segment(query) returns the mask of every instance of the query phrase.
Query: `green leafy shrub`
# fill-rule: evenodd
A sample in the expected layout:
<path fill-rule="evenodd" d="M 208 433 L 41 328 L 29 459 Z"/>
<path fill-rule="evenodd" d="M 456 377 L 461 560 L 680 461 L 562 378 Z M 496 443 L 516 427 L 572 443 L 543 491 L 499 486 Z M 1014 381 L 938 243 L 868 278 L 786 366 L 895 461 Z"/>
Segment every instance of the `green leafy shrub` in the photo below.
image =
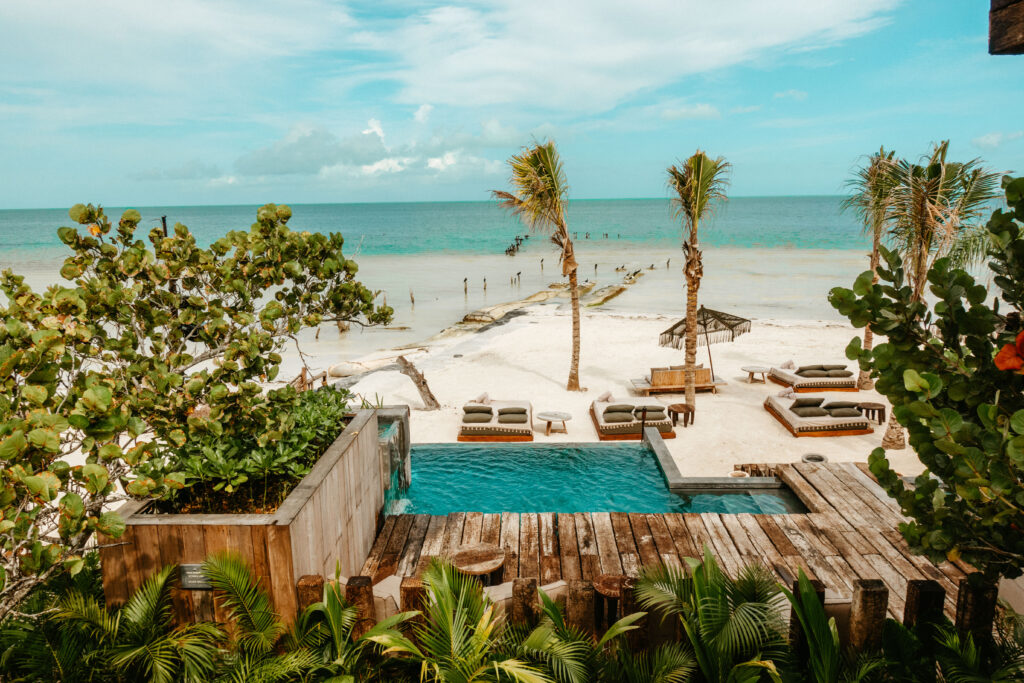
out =
<path fill-rule="evenodd" d="M 888 339 L 868 352 L 854 338 L 846 352 L 876 379 L 876 389 L 891 401 L 896 419 L 907 429 L 910 444 L 927 470 L 909 487 L 891 470 L 883 449 L 876 449 L 869 458 L 871 470 L 910 520 L 899 527 L 911 548 L 937 562 L 960 558 L 979 569 L 985 582 L 1020 576 L 1024 568 L 1024 380 L 1018 359 L 1024 340 L 1020 333 L 1020 315 L 1024 305 L 1024 179 L 1006 179 L 1004 185 L 1009 211 L 995 211 L 987 225 L 990 246 L 988 256 L 998 298 L 989 306 L 987 289 L 966 272 L 952 267 L 948 258 L 938 259 L 926 274 L 932 305 L 917 297 L 897 253 L 882 249 L 884 267 L 878 269 L 879 282 L 872 285 L 872 272 L 861 273 L 852 289 L 836 288 L 830 294 L 830 302 L 858 328 L 867 325 Z"/>

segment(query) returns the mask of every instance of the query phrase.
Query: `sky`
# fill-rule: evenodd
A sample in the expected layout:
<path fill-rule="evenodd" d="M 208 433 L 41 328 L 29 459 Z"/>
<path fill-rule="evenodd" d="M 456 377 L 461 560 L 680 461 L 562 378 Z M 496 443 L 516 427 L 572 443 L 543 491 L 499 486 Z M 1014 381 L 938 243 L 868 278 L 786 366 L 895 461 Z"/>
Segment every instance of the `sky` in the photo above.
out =
<path fill-rule="evenodd" d="M 987 55 L 987 1 L 954 0 L 482 0 L 454 3 L 233 0 L 2 0 L 0 18 L 0 208 L 62 208 L 81 201 L 115 206 L 483 200 L 508 182 L 504 160 L 534 140 L 554 139 L 561 151 L 573 198 L 665 197 L 665 167 L 699 149 L 732 162 L 732 196 L 840 194 L 853 167 L 882 144 L 911 159 L 926 153 L 933 142 L 950 138 L 952 158 L 982 157 L 993 170 L 1024 172 L 1024 57 Z"/>

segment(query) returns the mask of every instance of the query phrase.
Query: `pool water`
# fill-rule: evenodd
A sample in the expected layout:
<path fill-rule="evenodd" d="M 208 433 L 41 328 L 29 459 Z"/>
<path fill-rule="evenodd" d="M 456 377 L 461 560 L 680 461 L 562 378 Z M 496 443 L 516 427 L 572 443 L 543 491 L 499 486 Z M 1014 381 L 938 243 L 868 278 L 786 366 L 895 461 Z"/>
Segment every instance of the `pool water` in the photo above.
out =
<path fill-rule="evenodd" d="M 669 492 L 652 450 L 641 444 L 574 444 L 560 445 L 502 444 L 427 444 L 413 446 L 411 454 L 411 486 L 392 502 L 388 512 L 439 515 L 457 511 L 498 512 L 600 512 L 609 511 L 654 513 L 677 512 L 759 513 L 774 514 L 806 511 L 799 499 L 788 489 L 753 489 L 737 492 L 715 492 L 680 495 Z"/>

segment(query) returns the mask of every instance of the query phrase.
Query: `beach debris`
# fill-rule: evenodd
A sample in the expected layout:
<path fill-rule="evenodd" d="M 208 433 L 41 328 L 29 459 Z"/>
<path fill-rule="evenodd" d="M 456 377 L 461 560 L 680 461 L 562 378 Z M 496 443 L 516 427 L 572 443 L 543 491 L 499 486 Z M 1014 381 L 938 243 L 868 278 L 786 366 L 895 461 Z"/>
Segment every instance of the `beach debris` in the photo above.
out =
<path fill-rule="evenodd" d="M 483 291 L 486 292 L 487 288 L 487 281 L 485 276 L 483 279 Z"/>
<path fill-rule="evenodd" d="M 468 294 L 468 278 L 464 278 L 464 294 Z"/>
<path fill-rule="evenodd" d="M 400 372 L 411 379 L 419 392 L 424 404 L 424 410 L 438 410 L 441 406 L 430 389 L 423 374 L 409 361 L 404 356 L 400 356 L 396 359 L 398 364 Z"/>
<path fill-rule="evenodd" d="M 342 334 L 346 332 L 350 329 L 350 322 L 338 320 L 337 323 L 338 332 Z"/>
<path fill-rule="evenodd" d="M 414 307 L 415 305 L 415 300 L 413 292 L 413 291 L 410 287 L 409 293 L 411 305 Z"/>
<path fill-rule="evenodd" d="M 588 307 L 594 307 L 599 306 L 614 298 L 629 288 L 624 284 L 617 284 L 615 285 L 609 285 L 595 290 L 586 297 L 582 302 Z"/>

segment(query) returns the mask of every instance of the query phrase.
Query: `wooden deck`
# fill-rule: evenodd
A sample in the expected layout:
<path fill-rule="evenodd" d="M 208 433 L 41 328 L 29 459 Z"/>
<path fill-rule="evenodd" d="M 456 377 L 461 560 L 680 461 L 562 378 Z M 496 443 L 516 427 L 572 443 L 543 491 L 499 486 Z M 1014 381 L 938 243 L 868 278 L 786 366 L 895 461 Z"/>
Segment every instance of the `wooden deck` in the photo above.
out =
<path fill-rule="evenodd" d="M 564 579 L 592 580 L 602 574 L 636 574 L 641 566 L 660 564 L 682 566 L 682 557 L 699 557 L 705 544 L 727 572 L 734 575 L 745 563 L 762 562 L 781 579 L 796 575 L 798 567 L 824 583 L 828 598 L 849 599 L 854 578 L 881 579 L 889 589 L 889 615 L 902 620 L 908 579 L 934 579 L 946 590 L 946 615 L 954 616 L 958 582 L 971 568 L 964 564 L 935 567 L 926 558 L 912 555 L 896 527 L 903 518 L 895 504 L 870 477 L 853 463 L 780 465 L 776 473 L 802 500 L 810 512 L 803 514 L 763 514 L 501 513 L 458 512 L 446 516 L 402 515 L 387 517 L 361 573 L 377 582 L 390 575 L 409 576 L 418 574 L 432 556 L 450 556 L 461 544 L 495 543 L 506 549 L 505 582 L 518 577 L 537 578 L 541 585 Z"/>

